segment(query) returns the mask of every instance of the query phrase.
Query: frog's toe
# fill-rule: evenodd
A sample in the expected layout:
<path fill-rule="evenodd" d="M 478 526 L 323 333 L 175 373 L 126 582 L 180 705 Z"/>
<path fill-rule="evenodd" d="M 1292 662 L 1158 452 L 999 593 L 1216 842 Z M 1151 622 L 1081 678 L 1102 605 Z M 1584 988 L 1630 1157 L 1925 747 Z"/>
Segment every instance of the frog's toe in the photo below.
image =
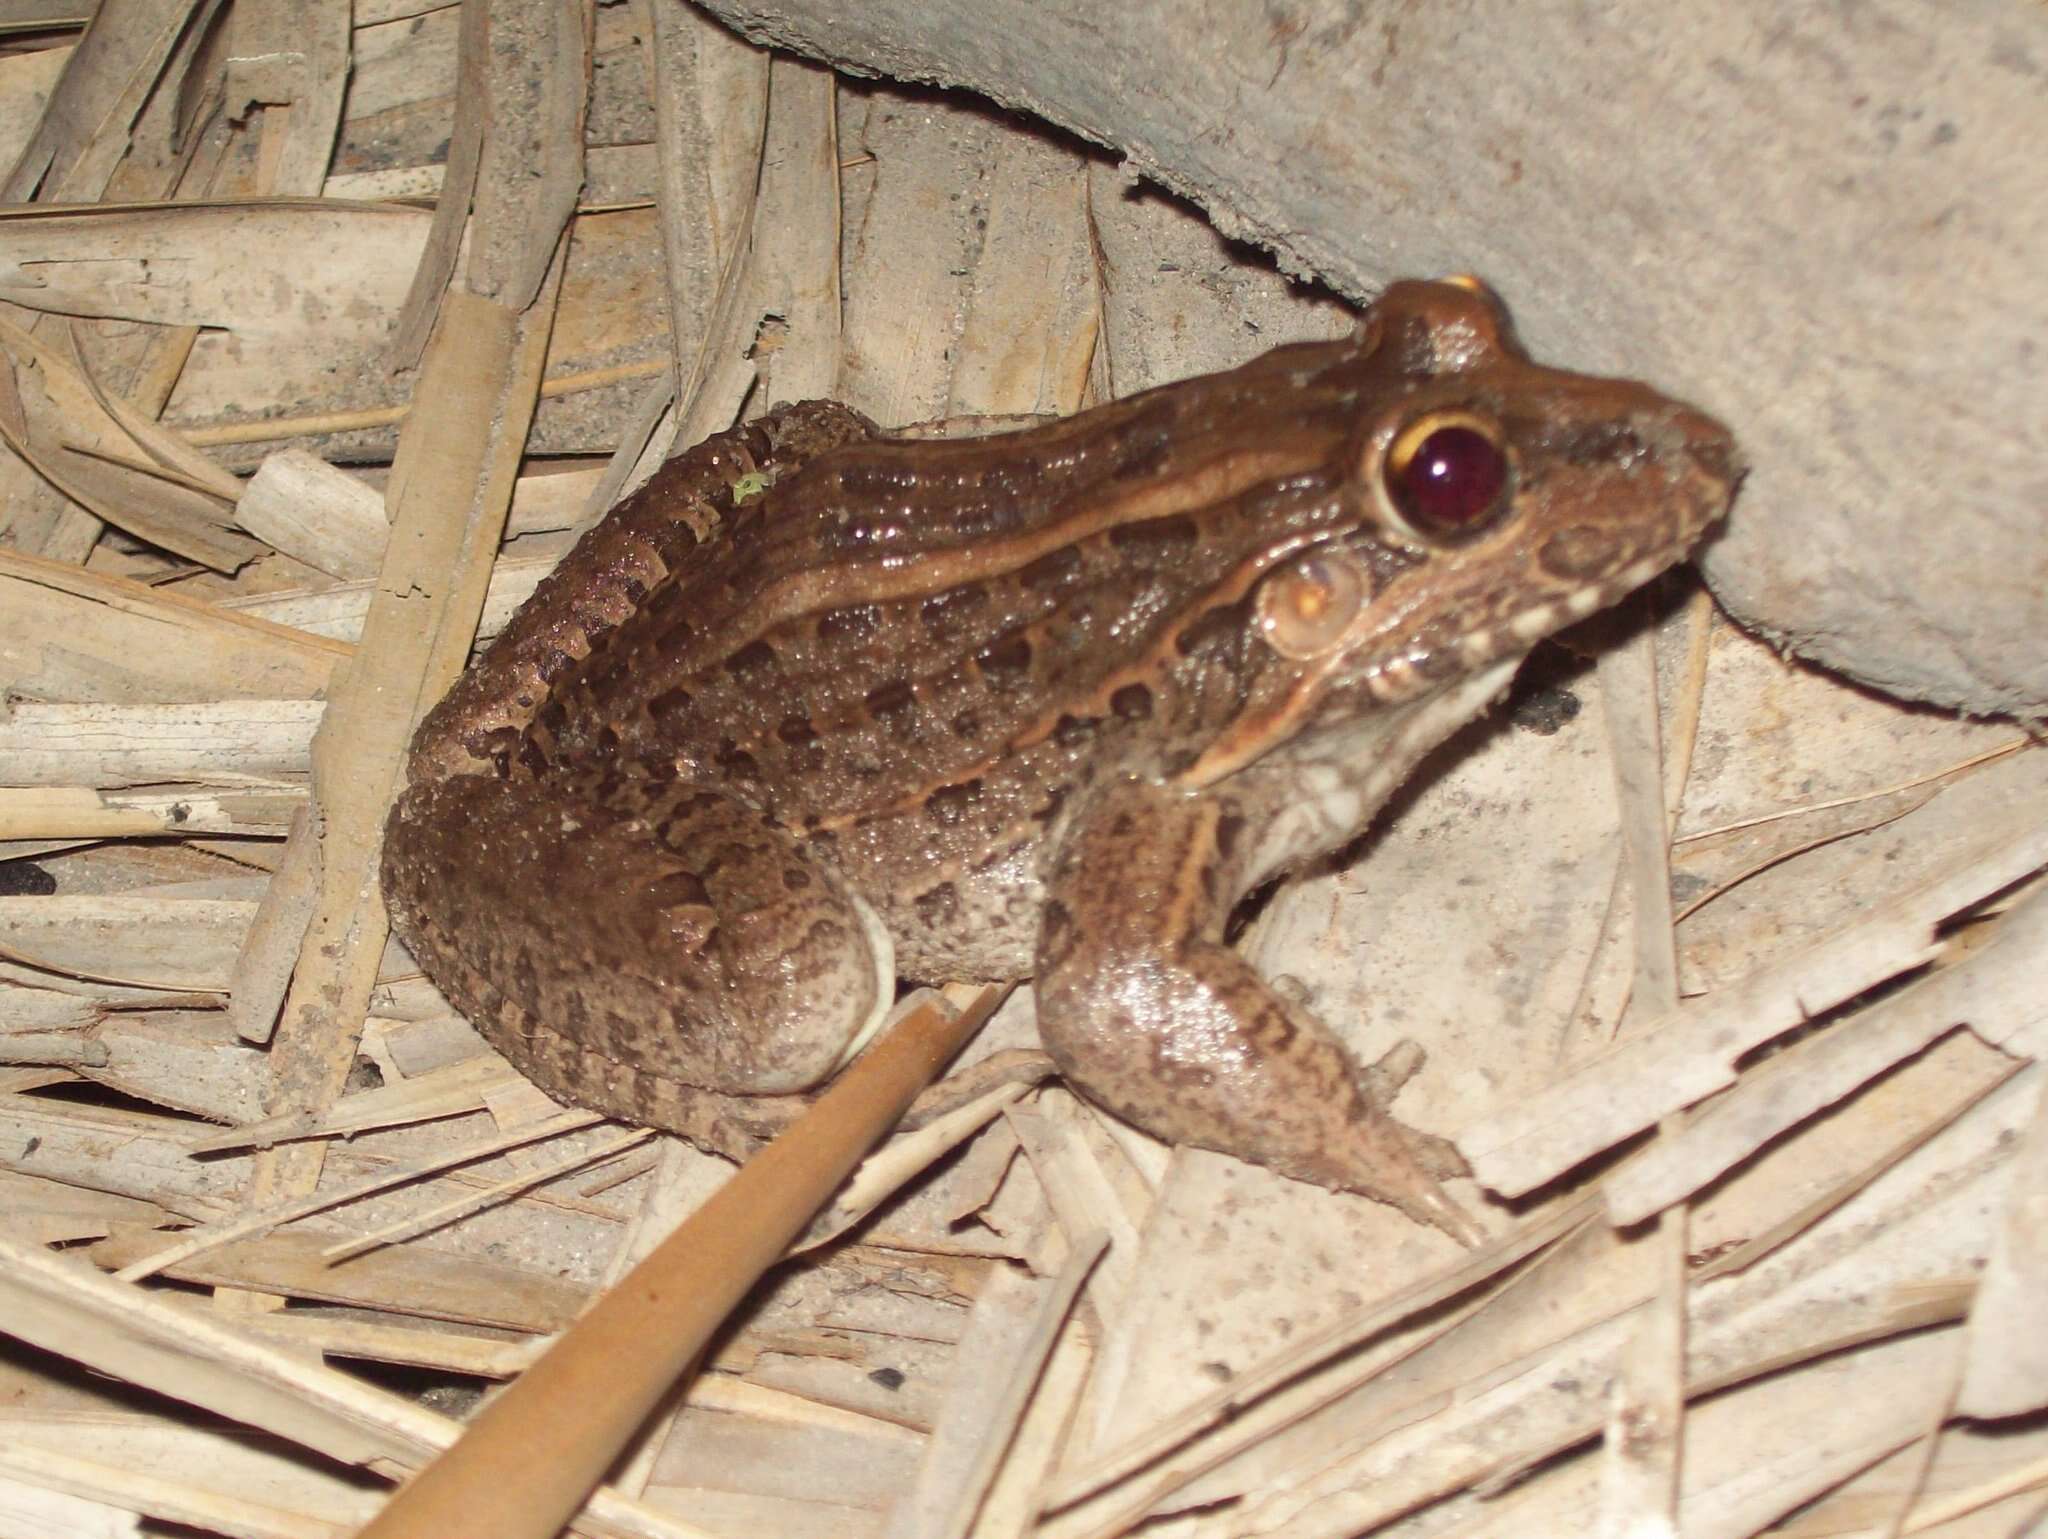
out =
<path fill-rule="evenodd" d="M 1470 1165 L 1454 1143 L 1446 1138 L 1419 1130 L 1405 1123 L 1400 1123 L 1401 1133 L 1416 1164 L 1436 1181 L 1444 1181 L 1468 1177 L 1472 1174 Z"/>

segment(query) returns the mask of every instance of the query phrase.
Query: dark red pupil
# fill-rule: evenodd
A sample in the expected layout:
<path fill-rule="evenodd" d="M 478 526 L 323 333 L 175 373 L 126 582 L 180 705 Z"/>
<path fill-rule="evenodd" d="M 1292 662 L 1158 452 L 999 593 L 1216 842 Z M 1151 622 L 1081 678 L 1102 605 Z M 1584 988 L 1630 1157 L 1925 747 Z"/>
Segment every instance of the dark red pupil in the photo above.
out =
<path fill-rule="evenodd" d="M 1492 440 L 1468 426 L 1445 426 L 1429 434 L 1392 480 L 1392 492 L 1402 512 L 1418 522 L 1461 531 L 1486 517 L 1494 508 L 1506 483 L 1507 471 L 1506 457 Z"/>

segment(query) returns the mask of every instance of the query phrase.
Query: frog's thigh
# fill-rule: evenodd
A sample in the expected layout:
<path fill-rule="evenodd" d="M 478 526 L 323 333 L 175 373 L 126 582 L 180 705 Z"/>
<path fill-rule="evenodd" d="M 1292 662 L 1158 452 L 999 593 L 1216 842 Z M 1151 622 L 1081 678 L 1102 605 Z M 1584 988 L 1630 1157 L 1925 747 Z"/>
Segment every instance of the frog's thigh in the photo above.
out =
<path fill-rule="evenodd" d="M 1278 995 L 1220 939 L 1237 892 L 1233 869 L 1234 816 L 1220 801 L 1127 780 L 1097 790 L 1070 827 L 1054 862 L 1038 957 L 1038 1014 L 1046 1048 L 1067 1078 L 1090 1097 L 1162 1139 L 1228 1152 L 1307 1182 L 1368 1193 L 1440 1224 L 1443 1199 L 1397 1125 L 1373 1100 L 1361 1067 L 1321 1021 Z"/>
<path fill-rule="evenodd" d="M 541 1027 L 615 1062 L 712 1090 L 757 1095 L 803 1090 L 826 1078 L 879 1024 L 893 996 L 894 966 L 890 940 L 866 905 L 759 814 L 710 789 L 606 768 L 526 781 L 459 776 L 410 789 L 394 817 L 386 858 L 395 921 L 430 973 L 488 1037 Z M 431 901 L 413 899 L 430 884 Z"/>

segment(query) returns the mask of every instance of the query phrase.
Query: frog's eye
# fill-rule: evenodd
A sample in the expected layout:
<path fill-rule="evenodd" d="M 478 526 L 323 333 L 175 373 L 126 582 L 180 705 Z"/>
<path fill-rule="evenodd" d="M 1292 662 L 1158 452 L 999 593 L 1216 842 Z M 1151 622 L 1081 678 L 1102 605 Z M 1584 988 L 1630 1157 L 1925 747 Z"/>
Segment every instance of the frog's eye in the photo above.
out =
<path fill-rule="evenodd" d="M 1509 505 L 1510 459 L 1498 425 L 1466 409 L 1425 413 L 1395 434 L 1382 462 L 1380 481 L 1387 500 L 1404 525 L 1424 539 L 1455 540 L 1475 535 L 1496 522 Z"/>
<path fill-rule="evenodd" d="M 1324 654 L 1341 644 L 1368 597 L 1367 584 L 1358 564 L 1337 551 L 1308 554 L 1268 575 L 1255 597 L 1257 627 L 1264 640 L 1283 656 L 1300 661 Z"/>

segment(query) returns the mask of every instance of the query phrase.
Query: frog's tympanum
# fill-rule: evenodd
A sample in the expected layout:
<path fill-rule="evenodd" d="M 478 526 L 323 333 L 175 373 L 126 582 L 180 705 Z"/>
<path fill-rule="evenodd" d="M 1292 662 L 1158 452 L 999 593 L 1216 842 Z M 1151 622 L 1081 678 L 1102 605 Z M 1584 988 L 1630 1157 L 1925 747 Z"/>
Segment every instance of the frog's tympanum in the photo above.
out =
<path fill-rule="evenodd" d="M 1371 1194 L 1451 1229 L 1460 1223 L 1430 1176 L 1455 1155 L 1391 1120 L 1366 1071 L 1311 1012 L 1265 983 L 1223 940 L 1232 907 L 1254 887 L 1351 841 L 1433 745 L 1486 710 L 1533 644 L 1675 563 L 1727 507 L 1739 469 L 1729 435 L 1713 420 L 1638 383 L 1561 373 L 1530 361 L 1489 292 L 1465 279 L 1393 285 L 1348 340 L 1284 346 L 1234 370 L 1152 390 L 1024 433 L 959 441 L 897 441 L 829 402 L 784 407 L 677 457 L 584 539 L 421 727 L 385 848 L 385 888 L 396 929 L 432 978 L 512 1062 L 555 1096 L 737 1152 L 843 1063 L 890 1008 L 898 980 L 1034 979 L 1044 1045 L 1075 1090 L 1163 1139 L 1232 1153 L 1304 1181 Z"/>

